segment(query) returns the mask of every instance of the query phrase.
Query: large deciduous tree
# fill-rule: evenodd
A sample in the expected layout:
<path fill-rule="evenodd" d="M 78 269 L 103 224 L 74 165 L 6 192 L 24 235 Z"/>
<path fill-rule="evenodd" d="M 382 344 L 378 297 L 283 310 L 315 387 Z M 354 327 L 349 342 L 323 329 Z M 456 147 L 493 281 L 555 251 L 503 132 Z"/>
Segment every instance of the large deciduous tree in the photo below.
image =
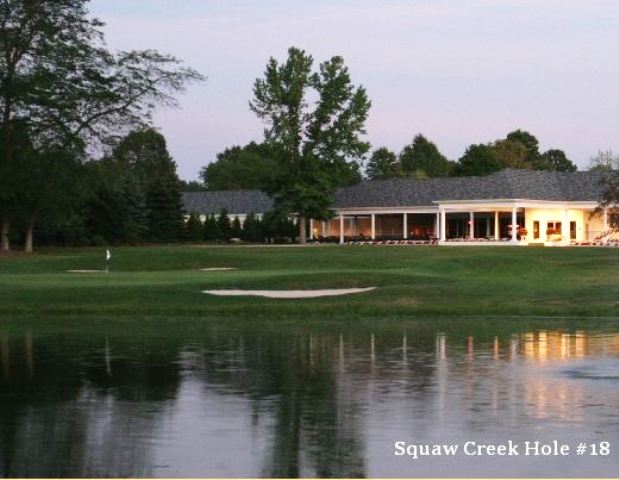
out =
<path fill-rule="evenodd" d="M 386 179 L 403 177 L 404 173 L 396 154 L 385 147 L 381 147 L 374 151 L 370 157 L 367 165 L 366 172 L 367 177 L 372 180 Z"/>
<path fill-rule="evenodd" d="M 2 157 L 0 161 L 2 171 L 19 169 L 16 138 L 13 126 L 18 122 L 24 122 L 33 147 L 37 152 L 55 152 L 114 141 L 131 129 L 149 123 L 153 108 L 159 104 L 171 106 L 175 104 L 174 93 L 183 89 L 187 82 L 203 78 L 196 71 L 181 66 L 177 59 L 151 50 L 113 53 L 105 47 L 100 20 L 89 18 L 86 6 L 88 0 L 0 0 L 0 128 L 2 132 Z M 0 179 L 0 202 L 1 208 L 0 235 L 2 249 L 9 250 L 9 230 L 14 206 L 19 203 L 20 184 L 10 182 L 10 176 L 3 175 Z"/>
<path fill-rule="evenodd" d="M 276 164 L 272 153 L 267 145 L 252 142 L 243 147 L 235 146 L 226 149 L 217 155 L 217 160 L 201 168 L 200 176 L 207 190 L 239 190 L 250 189 L 265 190 L 272 180 L 273 174 L 276 169 Z"/>
<path fill-rule="evenodd" d="M 449 176 L 454 165 L 440 152 L 435 144 L 419 133 L 414 138 L 412 143 L 404 147 L 399 157 L 402 168 L 407 175 L 415 175 L 419 176 L 436 177 Z"/>
<path fill-rule="evenodd" d="M 365 132 L 365 124 L 370 106 L 365 88 L 353 86 L 348 70 L 341 57 L 335 56 L 319 65 L 318 71 L 313 71 L 313 58 L 302 50 L 293 47 L 288 50 L 288 58 L 282 63 L 271 57 L 263 77 L 255 80 L 250 108 L 266 124 L 265 141 L 273 151 L 277 166 L 273 180 L 267 189 L 279 212 L 298 214 L 299 242 L 306 243 L 306 218 L 327 219 L 330 214 L 331 196 L 336 188 L 359 178 L 357 160 L 362 158 L 369 148 L 369 144 L 360 138 Z"/>
<path fill-rule="evenodd" d="M 573 172 L 577 171 L 577 166 L 572 161 L 568 159 L 564 151 L 559 149 L 550 149 L 541 154 L 537 163 L 538 169 L 565 172 Z"/>
<path fill-rule="evenodd" d="M 479 144 L 469 146 L 464 154 L 459 160 L 457 165 L 454 170 L 454 174 L 462 176 L 474 176 L 487 175 L 502 169 L 504 167 L 492 147 L 484 144 Z"/>

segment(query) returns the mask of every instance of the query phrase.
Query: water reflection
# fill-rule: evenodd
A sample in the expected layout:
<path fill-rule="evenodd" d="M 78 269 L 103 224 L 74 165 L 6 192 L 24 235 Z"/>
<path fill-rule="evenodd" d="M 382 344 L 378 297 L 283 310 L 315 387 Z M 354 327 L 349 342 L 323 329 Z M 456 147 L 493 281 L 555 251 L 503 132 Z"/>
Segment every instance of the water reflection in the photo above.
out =
<path fill-rule="evenodd" d="M 458 464 L 428 462 L 420 467 L 393 458 L 393 441 L 454 442 L 480 438 L 487 440 L 562 438 L 588 439 L 593 432 L 603 440 L 618 437 L 619 386 L 616 375 L 619 353 L 619 332 L 543 330 L 478 335 L 438 332 L 406 325 L 400 330 L 377 328 L 373 331 L 296 330 L 258 331 L 242 327 L 211 326 L 190 334 L 178 329 L 132 338 L 105 331 L 50 335 L 35 330 L 0 332 L 0 473 L 4 476 L 209 476 L 336 477 L 489 474 L 506 466 L 480 460 L 464 473 Z M 541 475 L 580 475 L 593 470 L 605 475 L 616 471 L 616 456 L 593 464 L 583 457 L 581 467 L 557 463 L 539 466 Z M 512 474 L 527 475 L 526 464 L 513 463 Z"/>

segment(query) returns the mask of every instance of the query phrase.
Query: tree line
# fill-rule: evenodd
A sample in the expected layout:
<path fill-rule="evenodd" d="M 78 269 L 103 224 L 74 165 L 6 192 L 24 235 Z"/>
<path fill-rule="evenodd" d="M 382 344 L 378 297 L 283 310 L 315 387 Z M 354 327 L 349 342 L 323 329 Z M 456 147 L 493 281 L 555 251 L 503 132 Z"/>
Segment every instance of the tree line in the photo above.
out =
<path fill-rule="evenodd" d="M 193 242 L 219 242 L 242 241 L 258 243 L 276 243 L 291 242 L 295 240 L 297 227 L 293 219 L 289 217 L 280 215 L 274 209 L 260 216 L 250 211 L 242 221 L 238 216 L 231 217 L 225 208 L 216 214 L 212 214 L 205 217 L 203 222 L 200 214 L 196 213 L 189 214 L 185 229 L 184 239 Z"/>
<path fill-rule="evenodd" d="M 175 96 L 189 84 L 203 80 L 202 75 L 171 56 L 153 50 L 113 52 L 106 47 L 101 21 L 88 16 L 87 0 L 2 0 L 0 11 L 0 250 L 9 252 L 12 241 L 23 242 L 26 251 L 32 251 L 34 240 L 48 243 L 83 244 L 162 242 L 178 241 L 193 235 L 183 220 L 181 191 L 204 189 L 261 189 L 273 199 L 274 211 L 261 221 L 262 237 L 273 234 L 273 224 L 279 227 L 277 235 L 287 236 L 289 224 L 282 221 L 295 216 L 299 241 L 305 242 L 307 219 L 328 220 L 332 217 L 331 200 L 336 189 L 366 179 L 484 174 L 506 167 L 569 171 L 576 169 L 562 151 L 555 149 L 540 153 L 537 139 L 528 132 L 517 130 L 491 144 L 471 145 L 459 161 L 449 161 L 429 139 L 419 135 L 397 155 L 384 147 L 371 152 L 365 128 L 371 104 L 364 86 L 354 84 L 342 57 L 334 56 L 316 64 L 313 57 L 302 49 L 290 47 L 284 60 L 270 58 L 262 75 L 255 79 L 249 108 L 264 125 L 264 137 L 260 142 L 227 149 L 201 171 L 202 182 L 180 182 L 164 139 L 152 126 L 152 115 L 157 106 L 175 107 Z M 227 238 L 228 232 L 219 228 L 221 239 Z M 191 227 L 197 232 L 194 215 Z"/>
<path fill-rule="evenodd" d="M 175 95 L 189 84 L 204 79 L 196 70 L 183 66 L 178 59 L 153 50 L 113 52 L 106 47 L 101 21 L 88 15 L 87 0 L 2 0 L 0 7 L 0 249 L 7 252 L 11 247 L 11 240 L 23 235 L 26 251 L 32 251 L 33 233 L 39 224 L 75 223 L 74 235 L 87 224 L 93 236 L 102 232 L 100 223 L 110 222 L 108 236 L 128 239 L 144 236 L 164 238 L 171 226 L 162 224 L 150 214 L 157 204 L 174 200 L 174 192 L 161 193 L 169 188 L 166 178 L 170 175 L 171 164 L 156 166 L 163 171 L 145 174 L 151 179 L 146 181 L 139 165 L 122 165 L 122 151 L 136 136 L 147 135 L 153 112 L 157 106 L 176 106 Z M 111 219 L 85 212 L 111 208 L 115 205 L 114 215 L 130 217 L 117 232 Z M 90 187 L 108 198 L 104 201 L 84 193 Z M 91 162 L 95 152 L 108 152 L 100 162 Z"/>

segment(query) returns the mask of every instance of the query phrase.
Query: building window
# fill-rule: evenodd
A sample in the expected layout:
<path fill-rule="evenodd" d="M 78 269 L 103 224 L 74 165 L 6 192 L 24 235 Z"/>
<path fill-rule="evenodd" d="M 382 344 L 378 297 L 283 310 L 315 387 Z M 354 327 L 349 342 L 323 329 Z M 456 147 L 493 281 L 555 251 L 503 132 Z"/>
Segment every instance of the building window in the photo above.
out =
<path fill-rule="evenodd" d="M 533 238 L 535 239 L 539 239 L 540 237 L 540 222 L 538 221 L 534 221 L 533 224 Z"/>
<path fill-rule="evenodd" d="M 547 237 L 547 241 L 557 241 L 561 239 L 562 233 L 562 222 L 556 221 L 558 222 L 548 222 L 546 232 Z"/>
<path fill-rule="evenodd" d="M 576 225 L 576 221 L 571 221 L 570 224 L 570 239 L 575 241 L 577 233 Z"/>

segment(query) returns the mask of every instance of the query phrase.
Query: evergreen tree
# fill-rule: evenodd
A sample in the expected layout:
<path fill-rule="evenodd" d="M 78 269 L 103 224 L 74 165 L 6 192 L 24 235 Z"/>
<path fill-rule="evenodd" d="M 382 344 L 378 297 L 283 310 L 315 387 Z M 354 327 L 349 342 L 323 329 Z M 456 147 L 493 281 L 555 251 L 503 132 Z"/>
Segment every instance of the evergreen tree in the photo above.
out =
<path fill-rule="evenodd" d="M 247 216 L 243 225 L 242 238 L 247 241 L 252 242 L 257 242 L 261 240 L 260 224 L 259 220 L 253 212 L 250 212 Z"/>
<path fill-rule="evenodd" d="M 229 240 L 231 237 L 231 223 L 226 209 L 222 209 L 219 214 L 217 220 L 217 224 L 219 232 L 219 239 L 224 240 Z"/>
<path fill-rule="evenodd" d="M 214 215 L 210 215 L 206 217 L 203 228 L 203 238 L 205 241 L 212 242 L 220 239 L 221 235 L 216 217 Z"/>
<path fill-rule="evenodd" d="M 241 223 L 237 215 L 235 217 L 232 222 L 231 227 L 231 238 L 241 238 L 242 234 L 242 228 Z"/>
<path fill-rule="evenodd" d="M 198 242 L 203 239 L 203 227 L 202 223 L 198 214 L 194 212 L 190 214 L 188 219 L 186 223 L 186 237 L 188 241 L 194 242 Z"/>

